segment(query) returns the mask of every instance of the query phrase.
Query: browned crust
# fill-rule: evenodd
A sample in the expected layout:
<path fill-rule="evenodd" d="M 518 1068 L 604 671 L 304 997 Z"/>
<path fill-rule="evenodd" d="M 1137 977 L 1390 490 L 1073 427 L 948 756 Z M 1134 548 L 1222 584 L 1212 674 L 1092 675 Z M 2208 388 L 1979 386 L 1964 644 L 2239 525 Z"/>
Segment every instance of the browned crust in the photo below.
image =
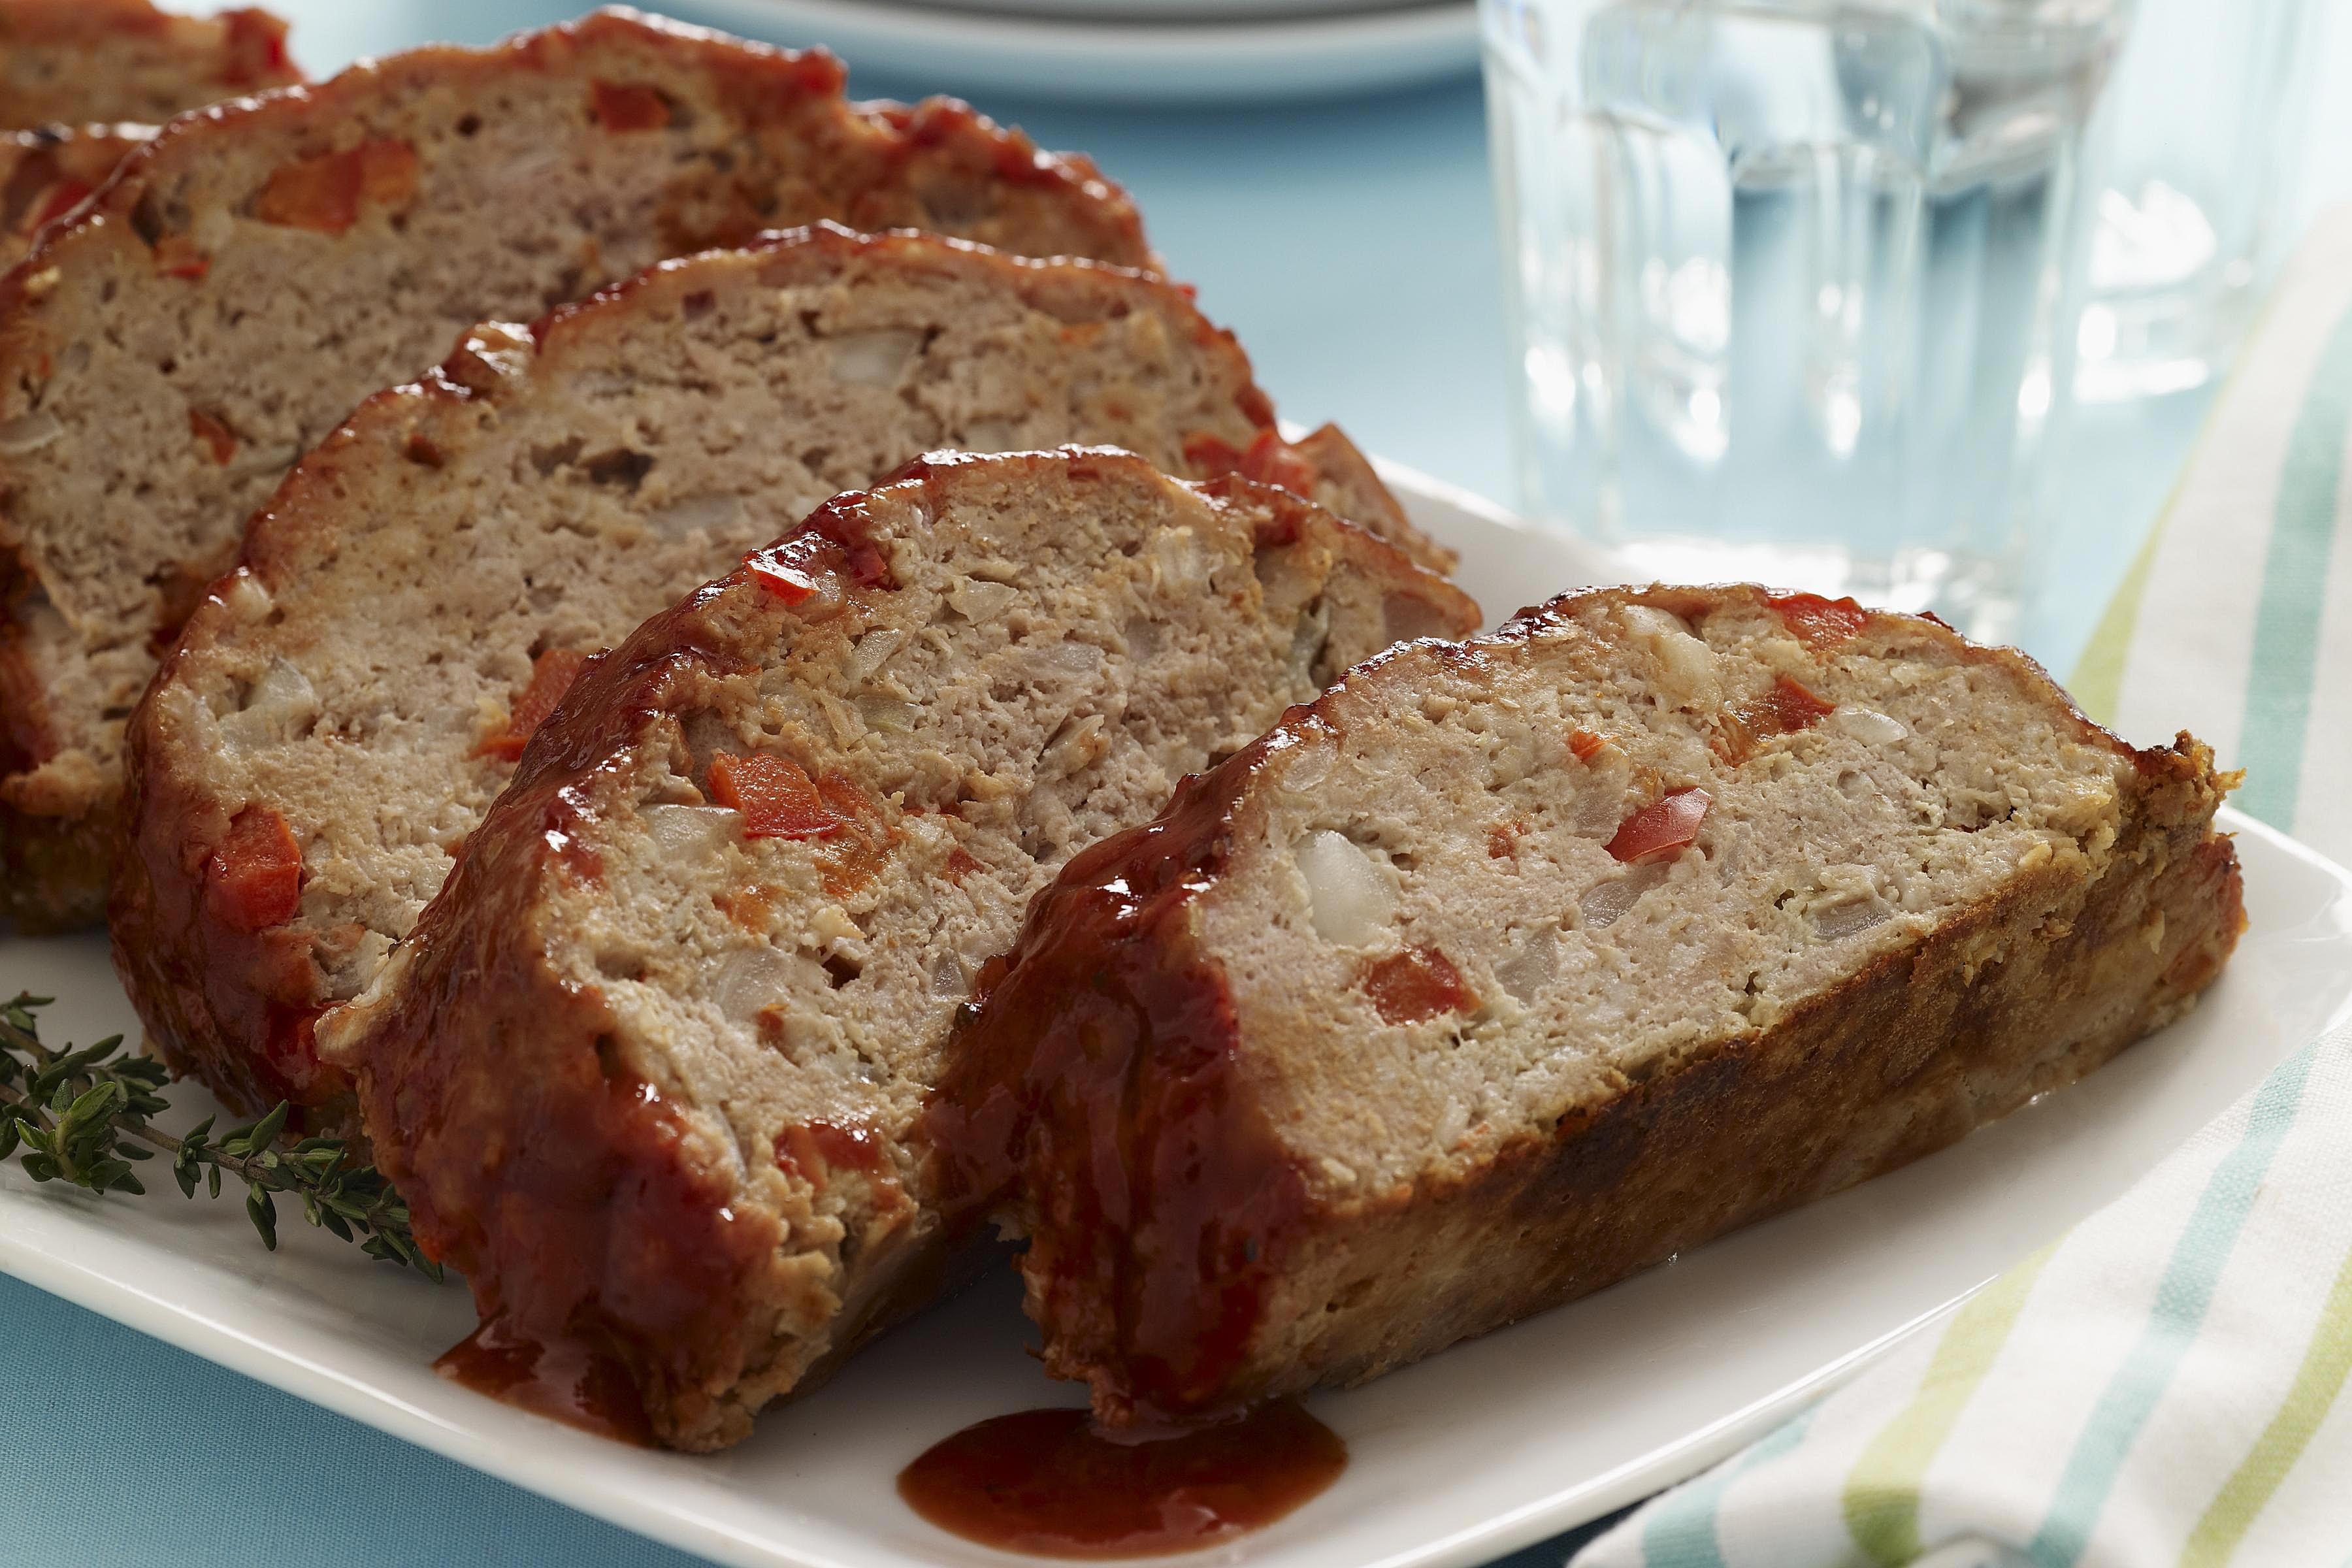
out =
<path fill-rule="evenodd" d="M 88 244 L 109 244 L 152 184 L 184 163 L 202 163 L 220 138 L 293 132 L 362 104 L 382 81 L 402 78 L 491 80 L 507 72 L 564 73 L 598 49 L 635 47 L 663 51 L 685 68 L 710 74 L 750 125 L 797 130 L 831 155 L 827 187 L 801 195 L 857 226 L 887 226 L 887 203 L 970 174 L 1035 190 L 1066 206 L 1073 253 L 1125 266 L 1156 268 L 1133 202 L 1083 156 L 1045 153 L 1017 130 L 1000 127 L 956 100 L 933 99 L 916 105 L 846 103 L 845 67 L 824 50 L 796 51 L 754 43 L 617 6 L 607 6 L 578 20 L 519 35 L 483 49 L 436 44 L 355 65 L 326 81 L 202 108 L 176 120 L 119 167 L 93 209 L 47 236 L 25 268 L 0 283 L 0 314 L 16 309 L 26 278 Z M 741 243 L 771 224 L 760 221 L 733 236 L 703 232 L 701 244 Z"/>
<path fill-rule="evenodd" d="M 87 124 L 77 126 L 58 125 L 0 133 L 0 245 L 9 264 L 27 252 L 41 226 L 64 216 L 103 184 L 122 158 L 155 134 L 155 127 L 139 124 Z"/>
<path fill-rule="evenodd" d="M 555 978 L 537 937 L 543 890 L 556 879 L 593 884 L 603 870 L 583 824 L 597 812 L 597 785 L 682 710 L 700 705 L 713 679 L 744 668 L 779 637 L 785 614 L 741 570 L 698 591 L 591 664 L 527 748 L 518 772 L 420 919 L 378 1001 L 356 1003 L 341 1045 L 379 1162 L 409 1198 L 419 1241 L 468 1276 L 481 1310 L 530 1339 L 574 1341 L 617 1363 L 637 1389 L 659 1440 L 689 1450 L 721 1447 L 745 1436 L 757 1404 L 795 1384 L 789 1375 L 761 1380 L 777 1349 L 770 1326 L 807 1312 L 806 1293 L 783 1269 L 772 1215 L 736 1198 L 723 1164 L 617 1064 L 599 997 Z M 1475 605 L 1391 548 L 1284 492 L 1226 478 L 1210 488 L 1231 498 L 1264 502 L 1276 527 L 1338 534 L 1341 546 L 1475 619 Z M 1158 478 L 1139 458 L 1114 449 L 1065 447 L 1057 453 L 919 458 L 877 486 L 930 486 L 970 464 L 1123 468 Z M 803 527 L 833 541 L 824 567 L 857 593 L 876 585 L 858 567 L 863 493 L 827 501 Z M 920 1271 L 893 1284 L 805 1375 L 820 1375 L 858 1342 L 922 1300 L 931 1279 Z M 659 1194 L 656 1205 L 624 1204 L 618 1194 Z M 659 1291 L 635 1288 L 639 1275 L 663 1281 Z"/>
<path fill-rule="evenodd" d="M 1222 964 L 1197 945 L 1191 908 L 1221 875 L 1236 812 L 1267 758 L 1319 727 L 1344 725 L 1343 698 L 1329 694 L 1183 792 L 1162 819 L 1096 846 L 1036 901 L 1007 967 L 964 1017 L 930 1116 L 945 1184 L 967 1209 L 1008 1208 L 1033 1239 L 1024 1268 L 1050 1372 L 1088 1381 L 1105 1420 L 1199 1419 L 1316 1384 L 1356 1382 L 1607 1285 L 1715 1236 L 1900 1166 L 2087 1072 L 2186 1009 L 2220 971 L 2243 926 L 2242 879 L 2231 842 L 2210 826 L 2224 788 L 2206 748 L 2184 735 L 2169 749 L 2135 751 L 2083 719 L 2037 667 L 2012 651 L 1976 648 L 1938 625 L 1885 616 L 1970 659 L 2006 664 L 2080 721 L 2086 738 L 2135 762 L 2113 854 L 2095 878 L 2053 863 L 1762 1030 L 1681 1058 L 1574 1110 L 1550 1133 L 1509 1146 L 1469 1180 L 1338 1205 L 1288 1159 L 1251 1081 Z M 1530 635 L 1597 600 L 1649 602 L 1687 615 L 1759 589 L 1610 591 L 1557 600 L 1444 657 L 1475 658 L 1480 644 Z M 1358 668 L 1348 683 L 1409 678 L 1414 655 L 1399 650 Z M 1129 1214 L 1105 1213 L 1105 1161 L 1129 1174 Z"/>
<path fill-rule="evenodd" d="M 467 1275 L 481 1316 L 538 1342 L 569 1340 L 617 1364 L 640 1394 L 656 1436 L 676 1447 L 716 1447 L 745 1435 L 749 1413 L 717 1401 L 769 1341 L 744 1304 L 774 1291 L 762 1274 L 783 1237 L 764 1210 L 732 1214 L 723 1164 L 599 1047 L 612 1033 L 600 994 L 555 982 L 534 940 L 536 889 L 541 878 L 595 874 L 592 862 L 564 860 L 596 764 L 620 752 L 690 679 L 694 653 L 668 653 L 666 637 L 695 614 L 691 606 L 673 613 L 584 673 L 573 700 L 549 724 L 417 928 L 415 967 L 356 1060 L 362 1100 L 379 1163 L 409 1198 L 419 1241 Z M 631 730 L 618 747 L 607 715 L 626 712 Z"/>
<path fill-rule="evenodd" d="M 1363 453 L 1339 426 L 1328 422 L 1294 444 L 1294 449 L 1306 458 L 1325 479 L 1325 492 L 1316 498 L 1380 536 L 1396 542 L 1421 565 L 1449 576 L 1459 565 L 1459 552 L 1427 537 L 1413 525 Z M 1359 498 L 1351 507 L 1343 498 Z"/>
<path fill-rule="evenodd" d="M 1268 1242 L 1295 1235 L 1312 1212 L 1309 1191 L 1237 1068 L 1243 1042 L 1223 969 L 1195 952 L 1189 931 L 1192 900 L 1225 869 L 1230 797 L 1269 753 L 1271 735 L 1207 774 L 1186 779 L 1161 817 L 1082 851 L 1033 902 L 1016 946 L 982 972 L 923 1117 L 933 1182 L 952 1226 L 971 1226 L 990 1208 L 1015 1210 L 1031 1247 L 1023 1262 L 1032 1315 L 1046 1327 L 1049 1369 L 1063 1376 L 1095 1376 L 1098 1408 L 1111 1420 L 1175 1421 L 1231 1407 L 1232 1366 L 1246 1359 L 1286 1258 Z M 1312 723 L 1297 709 L 1276 733 Z"/>
<path fill-rule="evenodd" d="M 236 1111 L 257 1116 L 283 1100 L 293 1103 L 292 1130 L 349 1135 L 357 1131 L 349 1075 L 318 1059 L 313 1027 L 322 1008 L 310 936 L 287 924 L 244 931 L 223 920 L 206 898 L 207 867 L 244 803 L 211 799 L 185 773 L 142 765 L 163 716 L 143 702 L 132 731 L 134 742 L 124 830 L 103 846 L 116 859 L 108 915 L 113 963 L 144 1025 L 147 1044 L 180 1074 L 196 1076 Z M 198 612 L 199 623 L 222 619 L 234 578 L 225 580 Z M 183 652 L 176 649 L 156 679 L 168 681 Z"/>
<path fill-rule="evenodd" d="M 828 54 L 781 50 L 614 8 L 478 50 L 437 46 L 355 66 L 327 82 L 210 106 L 179 117 L 126 159 L 71 218 L 43 228 L 26 260 L 0 280 L 0 384 L 38 389 L 53 373 L 54 333 L 37 310 L 58 268 L 71 269 L 115 247 L 145 245 L 136 216 L 150 191 L 240 146 L 283 142 L 289 154 L 328 142 L 388 84 L 416 78 L 493 85 L 509 73 L 578 71 L 583 59 L 635 52 L 704 76 L 753 132 L 794 140 L 808 156 L 773 188 L 700 191 L 669 215 L 667 238 L 677 252 L 743 241 L 768 227 L 832 216 L 868 229 L 922 224 L 933 198 L 973 213 L 970 237 L 1155 268 L 1134 204 L 1084 159 L 1043 153 L 1021 132 L 998 127 L 960 103 L 851 105 L 843 98 L 844 68 Z M 115 814 L 121 780 L 110 768 L 48 783 L 41 804 L 8 795 L 20 814 L 67 817 L 56 833 L 79 834 L 70 818 Z M 91 909 L 103 896 L 104 856 L 95 865 L 26 852 L 49 875 L 99 875 L 33 889 L 23 897 L 45 908 Z M 11 729 L 49 736 L 52 748 L 80 745 L 73 721 L 90 717 L 52 711 L 47 693 L 36 692 L 11 719 Z M 0 623 L 0 667 L 26 667 L 25 626 L 13 617 Z M 5 503 L 0 505 L 0 557 L 16 558 L 27 542 Z M 207 580 L 229 563 L 223 558 L 160 563 Z M 165 605 L 164 638 L 178 631 L 173 606 Z M 22 778 L 0 775 L 0 792 Z"/>
<path fill-rule="evenodd" d="M 582 830 L 596 813 L 596 775 L 625 762 L 668 712 L 694 705 L 710 678 L 740 668 L 733 621 L 764 610 L 740 570 L 645 624 L 619 649 L 593 660 L 526 750 L 514 782 L 499 798 L 403 950 L 408 965 L 345 1052 L 378 1163 L 408 1197 L 419 1243 L 468 1278 L 480 1316 L 530 1342 L 578 1343 L 618 1368 L 640 1396 L 652 1431 L 666 1445 L 697 1450 L 724 1447 L 748 1434 L 751 1411 L 723 1398 L 772 1347 L 754 1303 L 792 1298 L 773 1268 L 783 1237 L 765 1209 L 733 1210 L 723 1161 L 618 1061 L 602 994 L 556 978 L 537 939 L 542 889 L 552 879 L 593 884 L 603 868 Z"/>
<path fill-rule="evenodd" d="M 1035 261 L 923 233 L 866 237 L 825 225 L 765 237 L 738 253 L 716 253 L 665 264 L 525 327 L 478 327 L 442 366 L 415 384 L 375 395 L 293 469 L 247 529 L 241 567 L 271 591 L 299 591 L 306 564 L 331 552 L 377 469 L 407 463 L 415 441 L 441 448 L 472 437 L 470 422 L 444 417 L 484 399 L 495 404 L 519 383 L 497 373 L 482 356 L 492 350 L 551 361 L 642 307 L 667 310 L 681 292 L 754 268 L 761 284 L 779 288 L 821 280 L 866 258 L 923 271 L 951 268 L 993 278 L 1017 294 L 1060 303 L 1074 290 L 1101 294 L 1114 314 L 1140 295 L 1184 326 L 1209 353 L 1225 358 L 1236 385 L 1234 419 L 1271 429 L 1272 411 L 1233 335 L 1202 317 L 1181 289 L 1153 276 L 1082 260 Z M 208 910 L 202 894 L 205 864 L 246 800 L 220 800 L 167 763 L 173 751 L 163 704 L 148 700 L 133 714 L 128 730 L 128 847 L 115 876 L 110 921 L 117 965 L 155 1047 L 236 1107 L 254 1115 L 289 1099 L 320 1130 L 351 1131 L 350 1085 L 342 1074 L 316 1061 L 310 1029 L 329 1003 L 312 954 L 316 934 L 291 925 L 252 935 L 228 927 Z M 192 617 L 151 690 L 178 682 L 181 668 L 236 631 L 225 579 Z"/>

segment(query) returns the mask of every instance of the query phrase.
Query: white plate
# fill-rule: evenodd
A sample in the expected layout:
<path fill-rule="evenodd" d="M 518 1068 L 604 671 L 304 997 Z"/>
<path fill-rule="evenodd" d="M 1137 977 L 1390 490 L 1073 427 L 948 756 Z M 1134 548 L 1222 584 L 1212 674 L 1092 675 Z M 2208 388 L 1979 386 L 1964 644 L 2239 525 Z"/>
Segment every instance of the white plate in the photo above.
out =
<path fill-rule="evenodd" d="M 1077 18 L 1090 20 L 1137 20 L 1193 24 L 1210 21 L 1293 19 L 1305 16 L 1373 13 L 1430 4 L 1433 0 L 868 0 L 868 4 L 1014 16 Z"/>
<path fill-rule="evenodd" d="M 2096 1075 L 1902 1173 L 1701 1248 L 1660 1270 L 1312 1407 L 1346 1439 L 1353 1458 L 1338 1484 L 1289 1518 L 1208 1560 L 1254 1568 L 1444 1568 L 1484 1562 L 1631 1501 L 1721 1457 L 2117 1193 L 2293 1051 L 2352 1010 L 2352 878 L 2269 829 L 2232 816 L 2245 863 L 2251 929 L 2230 971 L 2194 1014 Z M 0 1169 L 0 1269 L 221 1363 L 582 1510 L 726 1563 L 770 1568 L 903 1568 L 1015 1563 L 927 1526 L 896 1498 L 896 1471 L 935 1439 L 979 1417 L 1078 1396 L 1037 1374 L 1010 1271 L 890 1335 L 807 1401 L 772 1411 L 742 1447 L 698 1460 L 616 1447 L 494 1403 L 436 1378 L 428 1363 L 472 1327 L 466 1295 L 369 1263 L 285 1215 L 283 1252 L 262 1252 L 236 1205 L 106 1199 L 32 1186 L 12 1164 Z M 1419 521 L 1465 552 L 1464 581 L 1496 615 L 1606 569 L 1589 552 L 1524 528 L 1486 504 L 1384 464 Z M 44 942 L 0 940 L 0 994 L 28 986 L 61 998 L 46 1018 L 53 1039 L 79 1042 L 135 1026 L 95 936 Z M 174 1098 L 192 1115 L 203 1096 L 184 1086 Z"/>
<path fill-rule="evenodd" d="M 926 88 L 968 96 L 1011 95 L 1129 105 L 1291 101 L 1398 87 L 1473 73 L 1478 58 L 1476 9 L 1471 0 L 1436 0 L 1369 12 L 1275 19 L 1211 18 L 1191 23 L 990 14 L 860 0 L 693 0 L 680 11 L 777 42 L 797 46 L 824 45 L 856 67 L 921 81 Z"/>

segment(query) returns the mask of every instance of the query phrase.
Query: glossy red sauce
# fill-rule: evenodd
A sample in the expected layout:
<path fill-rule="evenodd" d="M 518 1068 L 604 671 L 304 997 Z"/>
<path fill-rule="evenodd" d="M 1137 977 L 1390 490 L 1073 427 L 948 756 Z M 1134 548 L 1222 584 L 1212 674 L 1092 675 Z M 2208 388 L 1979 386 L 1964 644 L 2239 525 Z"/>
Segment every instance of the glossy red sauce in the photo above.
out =
<path fill-rule="evenodd" d="M 1013 953 L 984 966 L 924 1113 L 943 1208 L 968 1225 L 1017 1184 L 1039 1205 L 1026 1270 L 1049 1336 L 1111 1380 L 1110 1396 L 1145 1420 L 1182 1423 L 1234 1414 L 1246 1394 L 1236 1383 L 1261 1327 L 1265 1300 L 1308 1208 L 1307 1187 L 1235 1069 L 1236 1027 L 1220 969 L 1191 963 L 1186 907 L 1192 891 L 1215 875 L 1231 846 L 1223 814 L 1270 742 L 1261 741 L 1209 774 L 1186 780 L 1163 817 L 1083 850 L 1034 903 Z"/>
<path fill-rule="evenodd" d="M 868 1127 L 819 1120 L 787 1127 L 779 1132 L 774 1142 L 774 1157 L 780 1169 L 799 1174 L 822 1190 L 831 1171 L 845 1170 L 877 1175 L 886 1173 L 887 1162 L 879 1135 Z"/>
<path fill-rule="evenodd" d="M 1301 496 L 1310 496 L 1321 473 L 1310 459 L 1283 441 L 1277 430 L 1270 427 L 1259 430 L 1246 448 L 1237 448 L 1211 433 L 1196 432 L 1185 437 L 1181 447 L 1188 465 L 1201 477 L 1211 478 L 1232 474 L 1289 489 Z M 1279 539 L 1270 542 L 1289 542 Z"/>
<path fill-rule="evenodd" d="M 744 557 L 744 566 L 754 582 L 789 606 L 797 607 L 821 592 L 826 576 L 836 574 L 856 587 L 896 589 L 886 554 L 875 537 L 866 492 L 847 492 L 821 504 L 793 533 Z M 902 479 L 921 477 L 933 464 L 919 459 L 877 483 L 877 489 Z"/>
<path fill-rule="evenodd" d="M 814 510 L 803 525 L 805 533 L 829 541 L 843 553 L 841 570 L 856 586 L 897 589 L 887 556 L 873 533 L 873 518 L 865 496 L 853 493 L 835 497 Z M 920 464 L 921 473 L 908 477 L 926 477 L 934 464 Z"/>
<path fill-rule="evenodd" d="M 634 1383 L 619 1363 L 601 1359 L 576 1343 L 546 1344 L 509 1332 L 502 1320 L 493 1318 L 434 1362 L 436 1373 L 488 1396 L 614 1440 L 643 1447 L 653 1447 L 653 1433 Z"/>
<path fill-rule="evenodd" d="M 1235 1421 L 1139 1442 L 1101 1435 L 1084 1409 L 1034 1410 L 978 1422 L 933 1446 L 900 1473 L 899 1493 L 919 1515 L 945 1531 L 997 1549 L 1064 1558 L 1110 1559 L 1192 1551 L 1220 1544 L 1279 1520 L 1328 1488 L 1346 1466 L 1343 1440 L 1294 1402 L 1286 1400 Z"/>

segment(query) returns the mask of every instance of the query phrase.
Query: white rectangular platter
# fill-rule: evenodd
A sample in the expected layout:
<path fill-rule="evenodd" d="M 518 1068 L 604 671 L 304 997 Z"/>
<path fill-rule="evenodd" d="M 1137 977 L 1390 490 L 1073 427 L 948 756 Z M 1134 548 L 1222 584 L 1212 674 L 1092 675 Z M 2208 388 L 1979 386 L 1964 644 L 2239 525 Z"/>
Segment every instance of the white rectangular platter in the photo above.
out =
<path fill-rule="evenodd" d="M 2352 1011 L 2352 877 L 2266 828 L 2232 816 L 2246 868 L 2250 930 L 2231 969 L 2196 1012 L 2095 1075 L 1930 1159 L 1821 1205 L 1721 1240 L 1622 1286 L 1312 1406 L 1349 1445 L 1351 1464 L 1334 1488 L 1276 1526 L 1198 1560 L 1266 1568 L 1440 1568 L 1481 1563 L 1633 1500 L 1719 1458 L 2115 1195 L 2277 1063 Z M 897 1470 L 936 1439 L 982 1416 L 1080 1398 L 1039 1375 L 1009 1270 L 892 1334 L 809 1399 L 769 1412 L 752 1440 L 723 1455 L 696 1459 L 618 1447 L 489 1401 L 434 1375 L 429 1363 L 473 1327 L 466 1292 L 372 1264 L 284 1215 L 284 1250 L 262 1252 L 236 1202 L 106 1199 L 32 1185 L 13 1164 L 0 1169 L 0 1269 L 184 1348 L 553 1499 L 723 1563 L 771 1568 L 898 1568 L 1022 1562 L 948 1536 L 911 1514 L 894 1491 Z M 1383 469 L 1425 528 L 1463 549 L 1465 584 L 1498 615 L 1601 571 L 1594 558 L 1405 470 Z M 137 1027 L 97 936 L 0 942 L 0 995 L 27 988 L 60 998 L 44 1019 L 48 1038 L 80 1042 Z M 173 1094 L 190 1118 L 210 1107 L 184 1086 Z"/>

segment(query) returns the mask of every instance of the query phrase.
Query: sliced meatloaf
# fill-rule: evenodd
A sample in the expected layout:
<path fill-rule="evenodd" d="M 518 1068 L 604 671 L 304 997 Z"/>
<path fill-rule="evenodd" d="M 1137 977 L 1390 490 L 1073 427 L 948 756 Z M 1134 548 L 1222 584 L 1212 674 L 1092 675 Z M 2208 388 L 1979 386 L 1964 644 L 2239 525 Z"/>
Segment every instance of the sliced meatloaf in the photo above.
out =
<path fill-rule="evenodd" d="M 6 0 L 0 4 L 0 128 L 110 121 L 158 121 L 219 100 L 299 82 L 303 78 L 287 56 L 285 23 L 264 10 L 241 7 L 198 18 L 160 11 L 147 0 Z"/>
<path fill-rule="evenodd" d="M 0 261 L 11 266 L 27 252 L 41 226 L 68 214 L 92 195 L 127 154 L 154 137 L 156 127 L 138 123 L 92 124 L 0 132 Z"/>
<path fill-rule="evenodd" d="M 1024 1266 L 1050 1371 L 1089 1381 L 1104 1420 L 1196 1420 L 1313 1384 L 1354 1383 L 1606 1285 L 1727 1230 L 1902 1165 L 2085 1073 L 2189 1007 L 2221 969 L 2242 924 L 2238 863 L 2212 817 L 2228 785 L 2197 742 L 2137 752 L 2087 721 L 2030 660 L 1969 644 L 1939 623 L 1750 588 L 1652 589 L 1567 596 L 1464 645 L 1421 643 L 1371 662 L 1177 796 L 1163 816 L 1082 853 L 1031 909 L 1019 942 L 952 1037 L 923 1137 L 942 1152 L 939 1191 L 953 1215 L 997 1204 L 1031 1239 Z"/>
<path fill-rule="evenodd" d="M 1284 490 L 1232 477 L 1192 487 L 1109 448 L 925 459 L 876 489 L 827 501 L 798 532 L 648 623 L 579 677 L 376 984 L 320 1030 L 329 1055 L 354 1069 L 378 1158 L 409 1199 L 425 1245 L 466 1272 L 497 1334 L 616 1365 L 664 1442 L 701 1450 L 741 1438 L 760 1405 L 805 1381 L 932 1288 L 943 1251 L 911 1127 L 970 977 L 1015 934 L 1024 903 L 1076 848 L 1154 810 L 1178 776 L 1232 751 L 1343 667 L 1405 633 L 1475 625 L 1476 606 L 1396 551 Z"/>
<path fill-rule="evenodd" d="M 842 490 L 864 487 L 923 451 L 1030 449 L 1068 441 L 1115 443 L 1179 473 L 1202 447 L 1272 447 L 1297 468 L 1238 346 L 1160 279 L 1082 261 L 1034 262 L 925 235 L 867 238 L 824 227 L 670 264 L 530 328 L 483 326 L 435 377 L 375 397 L 297 467 L 247 532 L 244 566 L 202 604 L 130 724 L 131 848 L 116 880 L 110 921 L 117 961 L 156 1047 L 248 1111 L 290 1098 L 320 1127 L 348 1121 L 348 1079 L 318 1065 L 310 1036 L 319 1011 L 358 994 L 412 924 L 512 770 L 525 741 L 581 663 Z M 1343 468 L 1344 484 L 1298 482 L 1350 512 L 1393 506 L 1375 480 Z"/>
<path fill-rule="evenodd" d="M 433 47 L 362 64 L 318 87 L 289 89 L 181 117 L 137 153 L 0 285 L 0 907 L 29 924 L 64 924 L 99 912 L 121 787 L 122 722 L 178 625 L 232 558 L 244 524 L 293 461 L 368 394 L 417 374 L 484 318 L 529 319 L 662 258 L 830 216 L 867 229 L 908 226 L 955 232 L 1020 252 L 1150 262 L 1132 205 L 1082 161 L 1051 157 L 950 102 L 907 110 L 848 105 L 840 65 L 612 11 L 478 51 Z"/>

